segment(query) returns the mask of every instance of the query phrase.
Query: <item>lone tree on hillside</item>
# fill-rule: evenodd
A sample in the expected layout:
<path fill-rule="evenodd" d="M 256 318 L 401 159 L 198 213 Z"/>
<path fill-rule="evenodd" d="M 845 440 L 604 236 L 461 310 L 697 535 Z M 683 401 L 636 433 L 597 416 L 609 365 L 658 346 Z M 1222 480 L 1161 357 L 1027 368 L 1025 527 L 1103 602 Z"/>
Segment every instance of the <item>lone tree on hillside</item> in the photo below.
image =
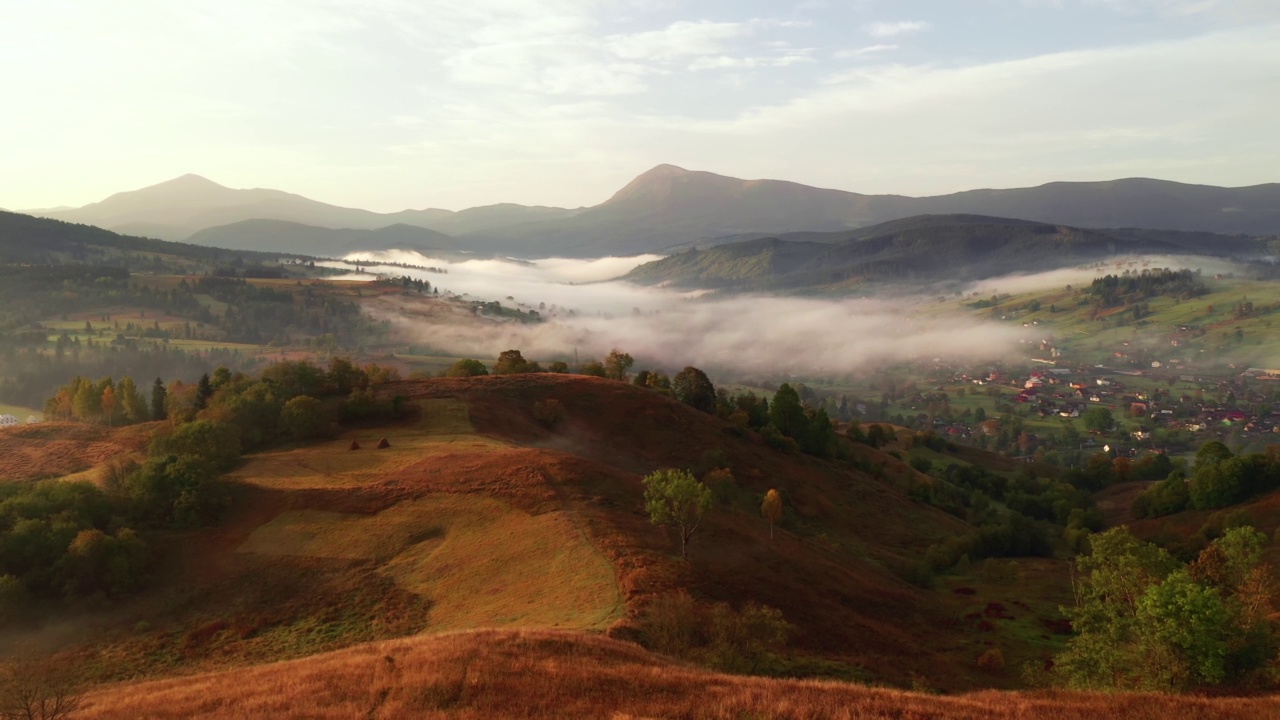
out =
<path fill-rule="evenodd" d="M 657 470 L 643 479 L 645 504 L 652 523 L 656 525 L 668 525 L 676 527 L 680 534 L 682 558 L 687 558 L 687 544 L 711 506 L 713 497 L 711 489 L 698 480 L 688 471 L 675 469 Z"/>
<path fill-rule="evenodd" d="M 676 399 L 706 413 L 714 413 L 716 401 L 715 388 L 705 373 L 696 367 L 688 366 L 676 375 L 672 381 L 672 388 Z"/>
<path fill-rule="evenodd" d="M 634 359 L 630 354 L 621 352 L 614 347 L 605 359 L 603 364 L 606 378 L 614 380 L 623 381 L 627 380 L 629 370 L 634 364 Z"/>
<path fill-rule="evenodd" d="M 515 374 L 520 374 L 528 372 L 530 363 L 523 357 L 520 350 L 513 349 L 501 352 L 497 361 L 492 368 L 492 373 L 496 375 Z"/>
<path fill-rule="evenodd" d="M 770 530 L 770 538 L 773 539 L 773 528 L 777 521 L 780 520 L 783 514 L 783 504 L 781 496 L 776 489 L 770 489 L 767 493 L 761 507 L 762 516 L 769 522 Z"/>

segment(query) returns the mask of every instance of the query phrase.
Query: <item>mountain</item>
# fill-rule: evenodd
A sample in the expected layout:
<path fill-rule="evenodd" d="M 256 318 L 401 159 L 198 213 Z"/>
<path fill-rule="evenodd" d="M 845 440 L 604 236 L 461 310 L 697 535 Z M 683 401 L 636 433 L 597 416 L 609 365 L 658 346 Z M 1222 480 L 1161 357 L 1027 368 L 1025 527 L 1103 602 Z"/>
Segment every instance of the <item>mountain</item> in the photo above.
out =
<path fill-rule="evenodd" d="M 1229 255 L 1260 244 L 1248 238 L 1202 234 L 1172 233 L 1172 241 L 1159 232 L 1090 230 L 1015 219 L 967 215 L 928 215 L 893 221 L 862 229 L 837 233 L 799 233 L 741 240 L 704 249 L 692 249 L 638 267 L 624 278 L 637 283 L 733 290 L 819 291 L 859 286 L 868 281 L 921 282 L 944 280 L 975 280 L 1018 272 L 1034 272 L 1094 261 L 1115 255 L 1139 253 Z"/>
<path fill-rule="evenodd" d="M 254 219 L 280 220 L 327 228 L 375 229 L 397 224 L 428 228 L 468 240 L 468 248 L 528 257 L 629 255 L 670 251 L 727 235 L 842 231 L 925 214 L 981 214 L 1084 228 L 1122 227 L 1190 232 L 1280 234 L 1280 184 L 1228 188 L 1137 178 L 1098 182 L 1056 182 L 1030 188 L 975 190 L 920 199 L 897 195 L 866 195 L 775 180 L 745 180 L 662 164 L 639 176 L 600 205 L 576 210 L 501 204 L 453 212 L 439 209 L 413 210 L 384 214 L 330 205 L 276 190 L 232 190 L 193 174 L 137 191 L 123 192 L 82 208 L 33 213 L 138 234 L 181 240 L 203 229 Z"/>
<path fill-rule="evenodd" d="M 101 201 L 78 208 L 30 211 L 32 214 L 73 222 L 95 225 L 125 233 L 182 241 L 200 230 L 250 220 L 279 220 L 329 228 L 376 229 L 398 224 L 436 229 L 442 232 L 481 231 L 494 226 L 555 217 L 573 212 L 556 208 L 528 208 L 516 205 L 497 205 L 471 209 L 462 213 L 439 209 L 411 210 L 385 214 L 327 204 L 282 191 L 267 189 L 231 189 L 199 176 L 191 174 L 138 190 L 117 193 Z"/>
<path fill-rule="evenodd" d="M 316 256 L 342 257 L 351 252 L 401 249 L 421 252 L 457 250 L 460 243 L 454 238 L 431 229 L 404 224 L 397 224 L 373 230 L 361 229 L 332 229 L 279 220 L 254 219 L 206 229 L 189 236 L 187 242 L 198 245 L 234 249 L 253 249 L 300 253 Z"/>
<path fill-rule="evenodd" d="M 635 179 L 606 202 L 569 217 L 496 229 L 487 233 L 516 252 L 595 256 L 670 251 L 732 234 L 766 235 L 792 231 L 827 232 L 863 227 L 924 214 L 979 214 L 1088 228 L 1128 227 L 1216 233 L 1280 233 L 1280 184 L 1225 188 L 1142 179 L 1087 183 L 1052 183 L 1032 188 L 1005 190 L 976 190 L 942 196 L 918 198 L 895 195 L 864 195 L 773 180 L 744 180 L 662 164 Z"/>

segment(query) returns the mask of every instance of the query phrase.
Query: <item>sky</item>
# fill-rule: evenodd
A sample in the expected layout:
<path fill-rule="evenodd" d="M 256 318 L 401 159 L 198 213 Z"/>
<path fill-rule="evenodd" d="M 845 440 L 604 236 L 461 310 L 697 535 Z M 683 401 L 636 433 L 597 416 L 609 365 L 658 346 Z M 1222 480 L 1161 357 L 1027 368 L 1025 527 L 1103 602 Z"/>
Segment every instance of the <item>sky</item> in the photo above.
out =
<path fill-rule="evenodd" d="M 279 188 L 327 202 L 385 212 L 409 208 L 461 208 L 501 202 L 575 207 L 600 203 L 637 175 L 661 162 L 743 178 L 775 178 L 863 193 L 938 194 L 980 187 L 1019 187 L 1057 180 L 1098 180 L 1138 176 L 1229 186 L 1280 181 L 1280 2 L 1273 0 L 192 0 L 4 0 L 0 34 L 0 76 L 8 103 L 0 115 L 0 207 L 16 209 L 80 205 L 192 172 L 228 186 Z"/>

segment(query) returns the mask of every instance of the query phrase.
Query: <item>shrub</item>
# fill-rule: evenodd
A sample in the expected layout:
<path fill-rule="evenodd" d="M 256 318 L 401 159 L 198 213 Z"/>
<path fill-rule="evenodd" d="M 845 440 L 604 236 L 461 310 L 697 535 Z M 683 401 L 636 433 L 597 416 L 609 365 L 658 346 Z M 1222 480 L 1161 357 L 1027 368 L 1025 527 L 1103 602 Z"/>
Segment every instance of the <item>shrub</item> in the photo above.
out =
<path fill-rule="evenodd" d="M 981 669 L 990 672 L 997 672 L 1002 671 L 1005 667 L 1005 662 L 1001 651 L 997 648 L 990 648 L 983 653 L 977 660 L 977 666 Z"/>
<path fill-rule="evenodd" d="M 678 657 L 687 657 L 697 644 L 700 625 L 696 606 L 692 597 L 686 592 L 682 590 L 657 597 L 645 608 L 640 620 L 641 632 L 646 645 L 657 652 Z"/>
<path fill-rule="evenodd" d="M 558 399 L 551 399 L 543 401 L 538 401 L 534 403 L 533 412 L 533 416 L 536 422 L 548 429 L 552 429 L 564 421 L 567 414 L 563 405 Z"/>

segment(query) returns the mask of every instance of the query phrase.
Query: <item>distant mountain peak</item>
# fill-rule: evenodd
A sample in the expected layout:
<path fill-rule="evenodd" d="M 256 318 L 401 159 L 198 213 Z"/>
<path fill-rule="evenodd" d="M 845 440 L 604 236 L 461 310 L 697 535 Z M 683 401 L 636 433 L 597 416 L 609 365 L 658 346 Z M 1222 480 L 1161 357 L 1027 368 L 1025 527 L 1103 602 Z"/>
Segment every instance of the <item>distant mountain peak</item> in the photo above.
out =
<path fill-rule="evenodd" d="M 222 188 L 223 186 L 198 174 L 188 173 L 175 178 L 158 184 L 152 187 L 171 186 L 179 186 L 191 188 L 202 187 L 215 187 Z"/>
<path fill-rule="evenodd" d="M 688 174 L 692 171 L 670 164 L 660 164 L 640 175 L 635 179 L 666 177 Z"/>

